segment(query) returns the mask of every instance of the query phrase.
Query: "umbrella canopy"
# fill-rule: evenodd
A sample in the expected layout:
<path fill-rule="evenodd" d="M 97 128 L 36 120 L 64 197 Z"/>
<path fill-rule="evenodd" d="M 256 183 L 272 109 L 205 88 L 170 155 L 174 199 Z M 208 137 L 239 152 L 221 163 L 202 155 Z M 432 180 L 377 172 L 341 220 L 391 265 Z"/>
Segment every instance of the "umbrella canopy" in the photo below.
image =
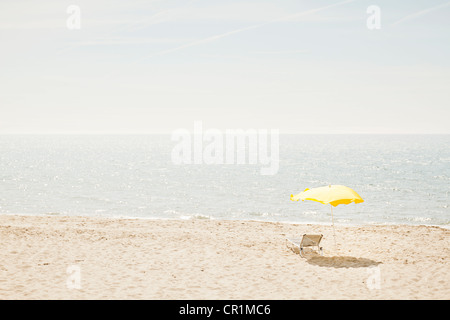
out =
<path fill-rule="evenodd" d="M 321 187 L 310 189 L 306 189 L 302 192 L 296 195 L 291 195 L 291 200 L 295 201 L 302 200 L 310 200 L 322 203 L 323 204 L 330 204 L 335 207 L 340 204 L 359 203 L 364 201 L 354 190 L 348 187 L 341 185 L 330 185 L 328 186 Z"/>

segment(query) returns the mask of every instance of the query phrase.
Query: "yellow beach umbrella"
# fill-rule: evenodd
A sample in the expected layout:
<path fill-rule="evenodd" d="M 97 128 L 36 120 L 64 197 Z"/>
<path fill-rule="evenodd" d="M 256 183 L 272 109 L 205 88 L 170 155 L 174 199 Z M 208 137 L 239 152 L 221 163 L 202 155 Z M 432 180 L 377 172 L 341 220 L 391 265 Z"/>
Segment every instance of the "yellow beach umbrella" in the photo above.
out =
<path fill-rule="evenodd" d="M 341 185 L 331 185 L 310 189 L 306 189 L 302 192 L 296 195 L 291 195 L 291 200 L 294 201 L 305 200 L 309 200 L 331 205 L 331 212 L 332 218 L 333 232 L 334 234 L 334 225 L 333 212 L 332 208 L 340 204 L 359 203 L 364 201 L 354 190 L 348 187 Z"/>

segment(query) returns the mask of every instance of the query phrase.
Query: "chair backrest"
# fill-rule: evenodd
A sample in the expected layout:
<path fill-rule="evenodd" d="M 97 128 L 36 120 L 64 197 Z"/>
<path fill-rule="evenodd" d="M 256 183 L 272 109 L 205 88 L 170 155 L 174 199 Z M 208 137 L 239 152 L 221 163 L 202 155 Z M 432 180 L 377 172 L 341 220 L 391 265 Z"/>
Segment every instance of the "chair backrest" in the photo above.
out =
<path fill-rule="evenodd" d="M 304 234 L 302 240 L 301 246 L 303 247 L 314 246 L 319 246 L 321 240 L 323 236 L 324 235 L 310 235 Z"/>

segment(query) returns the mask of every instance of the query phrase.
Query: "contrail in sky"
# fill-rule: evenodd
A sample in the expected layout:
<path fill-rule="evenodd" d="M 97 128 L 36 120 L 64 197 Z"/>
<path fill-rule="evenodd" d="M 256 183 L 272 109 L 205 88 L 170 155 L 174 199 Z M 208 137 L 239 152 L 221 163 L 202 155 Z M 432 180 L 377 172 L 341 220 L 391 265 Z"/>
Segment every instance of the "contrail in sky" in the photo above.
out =
<path fill-rule="evenodd" d="M 425 9 L 421 11 L 411 14 L 393 23 L 392 25 L 396 25 L 408 20 L 414 19 L 415 18 L 426 14 L 436 10 L 442 8 L 446 7 L 450 5 L 450 1 L 446 3 L 442 4 L 431 8 Z"/>
<path fill-rule="evenodd" d="M 266 22 L 247 27 L 242 28 L 209 37 L 191 42 L 177 47 L 165 50 L 152 54 L 141 59 L 139 61 L 152 57 L 164 55 L 173 52 L 181 50 L 187 48 L 210 42 L 249 30 L 259 28 L 276 22 L 294 20 L 300 17 L 308 15 L 331 8 L 346 4 L 357 0 L 347 0 L 318 8 L 296 13 Z"/>

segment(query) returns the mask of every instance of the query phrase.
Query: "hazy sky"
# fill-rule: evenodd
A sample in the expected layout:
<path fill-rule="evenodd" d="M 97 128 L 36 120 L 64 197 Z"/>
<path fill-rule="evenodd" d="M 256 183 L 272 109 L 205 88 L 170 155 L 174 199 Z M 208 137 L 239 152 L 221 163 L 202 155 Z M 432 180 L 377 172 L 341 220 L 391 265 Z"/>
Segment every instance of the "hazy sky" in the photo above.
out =
<path fill-rule="evenodd" d="M 443 0 L 366 1 L 298 0 L 221 0 L 157 0 L 151 1 L 73 0 L 33 1 L 1 0 L 0 8 L 0 133 L 140 133 L 171 132 L 179 127 L 193 130 L 194 120 L 202 121 L 204 128 L 278 129 L 284 133 L 450 133 L 450 2 Z M 366 11 L 370 5 L 379 6 L 381 15 L 381 29 L 369 30 L 366 23 L 371 14 Z M 66 23 L 76 21 L 76 15 L 66 12 L 70 4 L 80 8 L 80 29 L 69 29 Z"/>

